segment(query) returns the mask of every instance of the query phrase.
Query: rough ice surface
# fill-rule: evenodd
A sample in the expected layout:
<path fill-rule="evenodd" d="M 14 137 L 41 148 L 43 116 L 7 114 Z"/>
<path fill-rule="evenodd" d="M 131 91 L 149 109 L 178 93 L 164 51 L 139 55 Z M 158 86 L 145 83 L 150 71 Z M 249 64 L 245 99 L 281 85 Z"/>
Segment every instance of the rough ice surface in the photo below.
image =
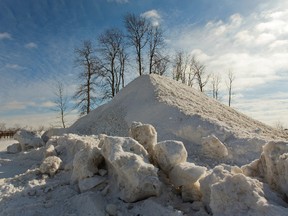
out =
<path fill-rule="evenodd" d="M 153 153 L 154 147 L 156 145 L 157 141 L 157 133 L 155 129 L 152 125 L 148 124 L 144 124 L 137 122 L 133 122 L 131 125 L 129 132 L 129 136 L 138 141 L 147 151 L 152 157 Z"/>
<path fill-rule="evenodd" d="M 40 164 L 40 169 L 41 173 L 45 174 L 49 174 L 50 176 L 54 176 L 54 175 L 58 170 L 59 169 L 62 162 L 62 161 L 59 157 L 55 156 L 50 156 L 46 158 L 45 158 L 41 165 Z"/>
<path fill-rule="evenodd" d="M 78 152 L 75 155 L 73 161 L 73 167 L 71 179 L 71 182 L 77 182 L 82 179 L 84 179 L 88 177 L 92 177 L 93 175 L 98 173 L 98 166 L 102 163 L 104 159 L 101 153 L 99 148 L 95 146 L 93 148 L 89 147 L 82 149 Z"/>
<path fill-rule="evenodd" d="M 187 158 L 187 152 L 183 143 L 179 141 L 171 140 L 166 140 L 168 141 L 163 141 L 156 144 L 153 152 L 154 160 L 159 166 L 162 170 L 168 174 L 173 167 L 178 164 L 184 162 L 186 162 Z"/>
<path fill-rule="evenodd" d="M 144 199 L 151 196 L 155 196 L 159 195 L 161 187 L 161 183 L 158 178 L 157 173 L 158 169 L 149 163 L 147 151 L 144 148 L 144 147 L 135 140 L 131 138 L 111 137 L 108 136 L 104 138 L 102 148 L 101 150 L 106 162 L 108 165 L 108 173 L 116 179 L 116 183 L 120 192 L 120 198 L 127 202 L 133 202 Z"/>
<path fill-rule="evenodd" d="M 35 148 L 40 147 L 44 145 L 44 141 L 42 140 L 40 136 L 32 132 L 22 129 L 17 131 L 13 138 L 19 142 L 21 146 L 22 150 L 22 151 L 26 151 Z"/>
<path fill-rule="evenodd" d="M 176 187 L 180 187 L 180 186 L 193 184 L 198 181 L 201 177 L 203 177 L 206 173 L 207 168 L 206 167 L 198 166 L 193 163 L 185 162 L 175 165 L 173 168 L 170 172 L 169 175 L 169 177 L 171 181 Z"/>
<path fill-rule="evenodd" d="M 263 146 L 263 152 L 260 158 L 247 165 L 243 166 L 242 168 L 245 174 L 249 176 L 262 178 L 266 182 L 274 189 L 287 196 L 288 197 L 288 142 L 277 142 L 271 141 Z"/>
<path fill-rule="evenodd" d="M 204 137 L 202 140 L 202 153 L 207 157 L 216 158 L 220 158 L 228 156 L 228 151 L 225 145 L 214 135 L 209 135 L 211 136 Z"/>
<path fill-rule="evenodd" d="M 24 144 L 31 150 L 12 154 L 0 151 L 0 215 L 65 215 L 69 216 L 106 215 L 147 215 L 151 216 L 166 215 L 204 216 L 213 215 L 249 215 L 254 216 L 267 215 L 288 216 L 287 191 L 287 134 L 273 129 L 207 97 L 203 94 L 170 79 L 154 75 L 148 76 L 144 75 L 129 84 L 110 102 L 94 110 L 74 123 L 72 127 L 63 130 L 53 129 L 41 136 L 46 143 L 45 147 L 32 142 Z M 217 144 L 210 140 L 204 150 L 203 141 L 213 134 Z M 16 142 L 12 140 L 9 145 Z"/>
<path fill-rule="evenodd" d="M 276 206 L 268 202 L 266 198 L 263 189 L 263 185 L 258 180 L 249 178 L 242 174 L 235 174 L 237 175 L 227 176 L 221 181 L 216 183 L 211 186 L 211 197 L 210 206 L 214 216 L 247 215 L 260 215 L 258 216 L 265 215 L 267 216 L 272 215 L 288 215 L 287 211 L 284 207 Z"/>
<path fill-rule="evenodd" d="M 22 148 L 20 143 L 14 143 L 14 144 L 7 146 L 7 152 L 13 154 L 14 154 L 18 153 L 22 151 Z"/>

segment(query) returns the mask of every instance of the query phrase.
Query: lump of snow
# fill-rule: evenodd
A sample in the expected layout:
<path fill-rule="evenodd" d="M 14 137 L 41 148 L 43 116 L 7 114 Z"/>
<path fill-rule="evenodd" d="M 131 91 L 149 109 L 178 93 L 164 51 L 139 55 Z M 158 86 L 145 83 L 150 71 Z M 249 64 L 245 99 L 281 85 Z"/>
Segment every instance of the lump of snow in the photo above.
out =
<path fill-rule="evenodd" d="M 256 160 L 249 164 L 242 167 L 244 173 L 249 176 L 255 176 L 264 178 L 267 183 L 274 189 L 287 196 L 288 196 L 288 142 L 277 142 L 271 141 L 263 146 L 263 151 L 261 155 L 260 159 Z"/>
<path fill-rule="evenodd" d="M 174 167 L 169 174 L 169 178 L 174 185 L 176 187 L 180 187 L 180 186 L 193 184 L 199 180 L 199 179 L 205 175 L 207 168 L 205 167 L 200 166 L 196 166 L 194 163 L 184 162 L 174 166 Z"/>
<path fill-rule="evenodd" d="M 202 200 L 206 207 L 207 207 L 209 211 L 211 209 L 209 209 L 211 190 L 210 186 L 222 180 L 227 176 L 229 176 L 233 175 L 222 166 L 219 165 L 214 168 L 212 168 L 214 169 L 208 172 L 210 173 L 203 178 L 199 180 L 200 184 L 200 190 L 202 194 Z"/>
<path fill-rule="evenodd" d="M 160 191 L 161 183 L 158 178 L 157 173 L 158 169 L 148 162 L 148 156 L 147 152 L 142 145 L 132 138 L 128 138 L 114 137 L 107 136 L 103 138 L 101 150 L 106 162 L 108 166 L 108 173 L 113 176 L 120 191 L 120 198 L 127 202 L 134 202 L 151 196 L 155 196 L 159 195 Z"/>
<path fill-rule="evenodd" d="M 55 149 L 54 145 L 50 145 L 45 149 L 44 156 L 46 158 L 50 156 L 56 156 L 57 154 L 55 150 Z"/>
<path fill-rule="evenodd" d="M 68 170 L 72 169 L 73 167 L 73 161 L 75 154 L 81 150 L 86 148 L 88 147 L 90 148 L 99 146 L 98 145 L 100 140 L 95 136 L 81 136 L 74 134 L 68 134 L 63 136 L 57 137 L 50 142 L 49 140 L 46 145 L 49 143 L 55 145 L 55 150 L 64 163 L 64 168 Z"/>
<path fill-rule="evenodd" d="M 228 156 L 228 151 L 225 145 L 214 135 L 210 135 L 202 139 L 202 150 L 203 154 L 207 157 L 216 158 L 220 158 Z"/>
<path fill-rule="evenodd" d="M 71 178 L 71 182 L 73 183 L 85 178 L 90 177 L 91 177 L 95 174 L 98 173 L 98 166 L 102 163 L 104 159 L 99 148 L 95 146 L 93 148 L 89 147 L 82 149 L 78 152 L 75 155 L 73 162 L 73 169 Z"/>
<path fill-rule="evenodd" d="M 211 186 L 211 199 L 210 206 L 214 216 L 247 215 L 252 215 L 256 216 L 265 215 L 287 215 L 287 210 L 283 207 L 271 205 L 266 199 L 265 196 L 262 183 L 255 179 L 252 179 L 242 174 L 237 174 L 230 176 L 226 176 L 223 181 L 220 181 L 212 185 Z"/>
<path fill-rule="evenodd" d="M 13 137 L 16 140 L 20 143 L 22 150 L 23 151 L 27 151 L 27 150 L 40 147 L 44 145 L 44 141 L 42 140 L 40 136 L 32 132 L 22 129 L 20 131 L 19 129 Z"/>
<path fill-rule="evenodd" d="M 61 136 L 65 134 L 67 130 L 68 129 L 62 128 L 53 128 L 51 129 L 50 129 L 44 132 L 41 137 L 44 142 L 47 143 L 50 138 L 54 136 Z"/>
<path fill-rule="evenodd" d="M 172 168 L 176 165 L 180 163 L 186 162 L 187 158 L 187 152 L 183 143 L 179 141 L 169 140 L 167 141 L 163 141 L 156 144 L 154 148 L 154 160 L 164 172 L 168 174 Z"/>
<path fill-rule="evenodd" d="M 20 144 L 21 143 L 14 143 L 14 144 L 7 146 L 7 152 L 11 154 L 15 154 L 21 152 L 22 148 Z"/>
<path fill-rule="evenodd" d="M 55 156 L 52 156 L 48 157 L 44 160 L 40 166 L 40 172 L 44 174 L 49 174 L 50 176 L 54 176 L 54 175 L 60 167 L 62 161 L 59 157 Z"/>
<path fill-rule="evenodd" d="M 90 178 L 86 178 L 79 181 L 78 185 L 81 193 L 85 192 L 105 182 L 106 180 L 106 178 L 105 177 L 94 175 L 96 176 L 94 176 Z"/>
<path fill-rule="evenodd" d="M 157 133 L 155 129 L 152 125 L 148 124 L 143 124 L 139 122 L 133 122 L 130 128 L 129 132 L 129 136 L 138 141 L 140 144 L 144 146 L 144 147 L 150 155 L 153 155 L 153 149 L 157 142 Z"/>

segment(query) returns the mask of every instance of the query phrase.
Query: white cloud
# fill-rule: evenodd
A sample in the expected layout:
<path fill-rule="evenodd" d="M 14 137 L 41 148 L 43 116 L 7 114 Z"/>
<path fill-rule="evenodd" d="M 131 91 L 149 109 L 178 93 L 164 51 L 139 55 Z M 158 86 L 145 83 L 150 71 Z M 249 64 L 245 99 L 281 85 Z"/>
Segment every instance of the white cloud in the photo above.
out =
<path fill-rule="evenodd" d="M 0 111 L 4 111 L 19 110 L 23 110 L 27 108 L 29 106 L 36 106 L 36 103 L 35 102 L 27 101 L 29 102 L 17 101 L 11 101 L 6 103 L 5 103 L 1 105 Z"/>
<path fill-rule="evenodd" d="M 15 64 L 6 64 L 5 67 L 10 69 L 17 70 L 24 68 L 20 66 L 21 65 Z"/>
<path fill-rule="evenodd" d="M 54 102 L 50 101 L 46 101 L 40 104 L 41 107 L 50 108 L 55 107 L 56 104 Z"/>
<path fill-rule="evenodd" d="M 39 48 L 38 47 L 38 45 L 36 43 L 32 42 L 25 44 L 25 47 L 29 49 Z"/>
<path fill-rule="evenodd" d="M 11 34 L 10 34 L 6 32 L 0 32 L 0 40 L 8 39 L 12 39 Z"/>
<path fill-rule="evenodd" d="M 114 2 L 122 4 L 127 3 L 130 1 L 128 0 L 108 0 L 108 2 Z"/>
<path fill-rule="evenodd" d="M 152 10 L 150 10 L 145 12 L 141 14 L 141 16 L 146 18 L 150 20 L 153 26 L 158 26 L 160 24 L 161 18 L 161 17 L 158 11 L 154 9 Z"/>

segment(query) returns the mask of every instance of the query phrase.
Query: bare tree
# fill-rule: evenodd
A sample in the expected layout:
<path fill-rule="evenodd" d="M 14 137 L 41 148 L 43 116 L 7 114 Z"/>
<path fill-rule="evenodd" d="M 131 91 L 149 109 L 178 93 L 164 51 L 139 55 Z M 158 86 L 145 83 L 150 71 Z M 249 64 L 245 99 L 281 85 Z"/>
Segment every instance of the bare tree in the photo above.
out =
<path fill-rule="evenodd" d="M 219 74 L 213 74 L 211 78 L 212 90 L 212 95 L 214 99 L 219 100 L 219 91 L 221 80 L 221 78 Z"/>
<path fill-rule="evenodd" d="M 127 37 L 129 41 L 130 44 L 135 47 L 136 53 L 136 59 L 138 66 L 138 70 L 140 77 L 143 73 L 143 62 L 142 55 L 143 49 L 146 45 L 148 41 L 148 34 L 147 36 L 149 29 L 149 23 L 145 17 L 137 16 L 135 14 L 129 13 L 124 17 L 124 22 L 126 29 L 128 33 Z"/>
<path fill-rule="evenodd" d="M 79 75 L 79 79 L 82 83 L 79 86 L 74 96 L 77 101 L 76 107 L 79 108 L 81 115 L 88 114 L 91 110 L 96 100 L 96 95 L 95 97 L 96 89 L 96 80 L 101 74 L 101 67 L 99 61 L 95 55 L 95 51 L 93 48 L 91 41 L 84 41 L 82 47 L 75 49 L 76 57 L 75 63 L 83 69 Z"/>
<path fill-rule="evenodd" d="M 125 86 L 125 77 L 126 61 L 128 60 L 128 56 L 127 52 L 126 52 L 124 47 L 123 46 L 120 50 L 119 54 L 120 70 L 121 80 L 122 88 L 126 87 Z M 120 85 L 121 84 L 117 85 L 120 86 Z"/>
<path fill-rule="evenodd" d="M 163 76 L 162 75 L 167 71 L 168 67 L 168 66 L 170 62 L 168 54 L 167 56 L 156 55 L 154 58 L 153 67 L 153 73 Z"/>
<path fill-rule="evenodd" d="M 189 55 L 188 55 L 182 51 L 177 51 L 174 59 L 173 74 L 173 79 L 175 79 L 177 81 L 181 80 L 183 82 L 181 83 L 186 83 L 186 75 L 189 63 Z"/>
<path fill-rule="evenodd" d="M 194 75 L 199 87 L 199 89 L 202 93 L 204 90 L 204 88 L 207 84 L 209 80 L 210 76 L 211 75 L 207 73 L 205 69 L 205 65 L 201 63 L 201 62 L 197 60 L 195 56 L 193 56 L 191 60 L 191 64 L 190 67 L 193 72 Z"/>
<path fill-rule="evenodd" d="M 57 82 L 55 86 L 55 89 L 54 94 L 56 97 L 53 102 L 55 103 L 55 107 L 53 110 L 59 113 L 59 117 L 61 121 L 61 123 L 64 129 L 66 127 L 65 122 L 65 118 L 66 112 L 68 108 L 68 98 L 65 93 L 64 90 L 64 86 L 62 82 L 58 81 Z"/>
<path fill-rule="evenodd" d="M 231 105 L 233 91 L 232 93 L 232 86 L 235 79 L 235 77 L 234 73 L 230 70 L 229 69 L 228 75 L 228 79 L 226 85 L 227 85 L 228 93 L 228 104 L 230 108 Z"/>
<path fill-rule="evenodd" d="M 122 33 L 119 29 L 113 28 L 107 30 L 99 36 L 98 41 L 102 59 L 103 74 L 102 74 L 107 83 L 109 88 L 105 90 L 105 98 L 113 98 L 119 91 L 121 86 L 124 87 L 124 79 L 125 63 L 127 59 L 127 55 L 125 51 L 124 42 L 124 37 Z"/>
<path fill-rule="evenodd" d="M 148 32 L 149 44 L 149 49 L 148 53 L 149 59 L 149 74 L 156 73 L 154 68 L 158 66 L 158 70 L 160 65 L 164 66 L 166 62 L 167 64 L 167 59 L 166 57 L 162 57 L 162 54 L 161 53 L 164 48 L 165 43 L 164 42 L 164 38 L 162 28 L 161 30 L 160 26 L 155 26 L 151 25 Z"/>

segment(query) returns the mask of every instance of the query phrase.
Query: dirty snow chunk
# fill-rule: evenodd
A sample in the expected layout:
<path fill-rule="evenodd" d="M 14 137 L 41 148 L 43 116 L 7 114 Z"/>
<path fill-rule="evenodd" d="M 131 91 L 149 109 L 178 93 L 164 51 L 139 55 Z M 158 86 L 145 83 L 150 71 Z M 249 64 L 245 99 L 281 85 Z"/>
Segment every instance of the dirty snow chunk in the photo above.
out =
<path fill-rule="evenodd" d="M 193 184 L 198 181 L 201 177 L 205 175 L 207 168 L 205 167 L 200 166 L 196 166 L 194 163 L 184 162 L 174 166 L 174 168 L 170 171 L 169 176 L 169 178 L 174 185 L 176 187 L 180 187 L 180 186 Z"/>
<path fill-rule="evenodd" d="M 85 192 L 105 182 L 106 180 L 106 178 L 101 176 L 96 176 L 98 175 L 94 176 L 90 178 L 86 178 L 82 180 L 79 181 L 78 185 L 81 193 Z"/>
<path fill-rule="evenodd" d="M 252 179 L 242 174 L 237 174 L 230 176 L 226 176 L 223 181 L 220 181 L 212 185 L 211 186 L 211 200 L 210 205 L 212 212 L 214 216 L 247 215 L 259 216 L 262 215 L 287 215 L 287 209 L 279 206 L 273 206 L 265 199 L 263 189 L 262 183 L 255 179 Z"/>
<path fill-rule="evenodd" d="M 228 151 L 225 145 L 214 135 L 210 135 L 202 139 L 202 151 L 205 156 L 213 158 L 220 158 L 228 156 Z"/>
<path fill-rule="evenodd" d="M 263 177 L 272 188 L 288 196 L 288 142 L 275 142 L 271 141 L 263 146 L 263 151 L 261 155 L 260 159 L 254 161 L 248 165 L 242 167 L 244 173 L 249 176 L 254 176 Z"/>
<path fill-rule="evenodd" d="M 144 147 L 148 152 L 148 153 L 152 155 L 153 153 L 154 146 L 156 145 L 157 141 L 157 133 L 155 129 L 152 125 L 148 124 L 143 124 L 139 122 L 133 122 L 130 128 L 129 132 L 129 136 L 136 140 L 142 145 L 144 146 Z"/>
<path fill-rule="evenodd" d="M 48 175 L 52 176 L 56 173 L 60 166 L 62 161 L 59 157 L 55 156 L 51 156 L 49 157 L 48 157 L 44 160 L 40 166 L 40 169 L 41 173 L 46 174 L 50 174 Z"/>
<path fill-rule="evenodd" d="M 94 146 L 93 148 L 89 147 L 82 149 L 78 152 L 75 155 L 73 162 L 73 169 L 71 178 L 71 182 L 73 183 L 85 178 L 90 177 L 91 177 L 95 174 L 98 173 L 98 168 L 99 164 L 101 164 L 104 159 L 99 148 L 98 150 L 98 147 Z"/>
<path fill-rule="evenodd" d="M 169 140 L 167 141 L 163 141 L 156 144 L 154 148 L 154 159 L 161 169 L 168 174 L 171 169 L 176 165 L 180 163 L 186 162 L 187 158 L 187 152 L 185 148 L 183 143 L 179 141 Z"/>
<path fill-rule="evenodd" d="M 55 149 L 54 145 L 50 145 L 45 149 L 44 156 L 46 158 L 50 156 L 56 156 L 57 154 L 55 150 Z"/>
<path fill-rule="evenodd" d="M 12 137 L 20 143 L 22 150 L 23 151 L 27 151 L 27 150 L 40 147 L 44 145 L 44 141 L 42 140 L 40 136 L 32 132 L 22 129 L 18 131 L 17 131 L 15 135 Z"/>
<path fill-rule="evenodd" d="M 92 148 L 93 146 L 97 147 L 99 143 L 99 139 L 95 136 L 81 136 L 74 134 L 66 134 L 68 135 L 61 136 L 52 141 L 57 143 L 54 144 L 56 146 L 55 149 L 57 153 L 62 160 L 64 164 L 65 169 L 69 169 L 68 170 L 73 168 L 73 160 L 76 153 L 85 148 L 88 147 Z M 50 142 L 48 141 L 47 145 Z"/>
<path fill-rule="evenodd" d="M 65 128 L 52 128 L 48 130 L 43 133 L 41 137 L 44 142 L 47 143 L 50 138 L 54 136 L 63 136 L 67 131 L 67 129 Z"/>
<path fill-rule="evenodd" d="M 117 188 L 120 192 L 120 198 L 127 202 L 134 202 L 151 196 L 155 196 L 159 195 L 160 191 L 161 183 L 158 178 L 157 173 L 158 169 L 153 166 L 154 165 L 148 163 L 148 156 L 147 152 L 142 145 L 132 138 L 128 138 L 114 137 L 107 136 L 103 138 L 103 144 L 101 150 L 106 162 L 108 166 L 108 173 L 114 177 L 111 179 L 115 179 Z"/>
<path fill-rule="evenodd" d="M 22 149 L 20 143 L 15 143 L 13 144 L 8 146 L 7 148 L 7 152 L 11 154 L 15 154 L 21 152 Z"/>
<path fill-rule="evenodd" d="M 229 176 L 233 175 L 222 166 L 220 165 L 218 166 L 217 166 L 208 172 L 208 174 L 203 178 L 199 180 L 200 184 L 200 190 L 202 194 L 202 201 L 208 209 L 209 210 L 210 210 L 209 203 L 210 205 L 211 186 L 212 185 L 222 180 L 227 176 Z"/>

